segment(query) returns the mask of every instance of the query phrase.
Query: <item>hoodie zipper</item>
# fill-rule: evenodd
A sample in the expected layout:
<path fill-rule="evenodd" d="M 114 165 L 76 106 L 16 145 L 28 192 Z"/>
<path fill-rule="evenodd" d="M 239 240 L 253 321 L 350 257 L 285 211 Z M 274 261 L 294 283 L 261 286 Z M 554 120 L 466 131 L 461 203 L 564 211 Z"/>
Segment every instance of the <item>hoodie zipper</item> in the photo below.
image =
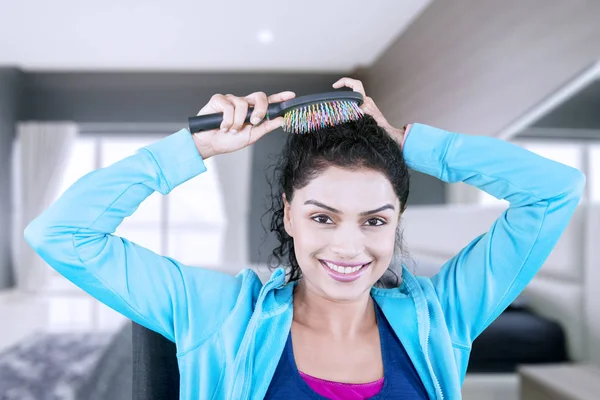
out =
<path fill-rule="evenodd" d="M 428 349 L 429 347 L 429 339 L 431 326 L 430 321 L 430 315 L 427 304 L 424 310 L 426 310 L 427 324 L 427 332 L 425 348 L 424 353 L 425 351 L 425 357 L 436 388 L 439 392 L 440 400 L 444 400 L 444 396 L 438 379 L 434 371 L 430 362 Z"/>
<path fill-rule="evenodd" d="M 440 385 L 439 381 L 431 364 L 429 356 L 429 339 L 431 330 L 431 326 L 430 315 L 426 301 L 424 306 L 426 317 L 426 338 L 424 352 L 425 357 L 429 371 L 433 380 L 436 392 L 440 396 L 440 400 L 444 400 L 444 395 Z M 418 289 L 421 299 L 425 299 L 425 295 L 422 288 L 418 283 L 412 282 Z"/>
<path fill-rule="evenodd" d="M 248 379 L 248 375 L 251 374 L 252 368 L 253 356 L 255 340 L 254 339 L 260 316 L 262 313 L 262 307 L 265 295 L 270 291 L 274 283 L 273 281 L 268 281 L 262 288 L 256 303 L 257 307 L 254 312 L 247 326 L 247 330 L 251 330 L 249 338 L 251 340 L 248 345 L 248 349 L 246 353 L 248 358 L 244 370 L 241 382 L 242 387 L 240 399 L 248 399 L 247 394 L 249 390 L 249 383 L 252 379 Z"/>
<path fill-rule="evenodd" d="M 244 367 L 244 372 L 241 378 L 242 379 L 238 379 L 238 384 L 234 386 L 234 388 L 229 397 L 232 400 L 243 398 L 244 397 L 236 397 L 236 392 L 239 392 L 235 389 L 241 385 L 241 393 L 245 393 L 247 384 L 246 385 L 247 379 L 246 379 L 248 367 Z M 255 311 L 248 322 L 246 326 L 246 335 L 251 331 L 250 338 L 253 338 L 255 333 L 257 323 L 256 320 L 256 316 L 259 314 Z M 243 352 L 247 357 L 250 353 L 248 349 L 242 350 L 240 345 L 240 352 Z M 246 346 L 249 347 L 253 343 L 251 342 Z"/>
<path fill-rule="evenodd" d="M 246 397 L 247 393 L 250 389 L 249 387 L 249 383 L 252 379 L 248 379 L 248 375 L 250 374 L 252 370 L 254 345 L 255 342 L 254 337 L 258 323 L 259 322 L 255 320 L 251 334 L 252 339 L 249 345 L 249 348 L 247 353 L 249 357 L 247 361 L 245 366 L 244 371 L 242 382 L 242 395 L 241 399 L 246 399 L 250 397 Z"/>

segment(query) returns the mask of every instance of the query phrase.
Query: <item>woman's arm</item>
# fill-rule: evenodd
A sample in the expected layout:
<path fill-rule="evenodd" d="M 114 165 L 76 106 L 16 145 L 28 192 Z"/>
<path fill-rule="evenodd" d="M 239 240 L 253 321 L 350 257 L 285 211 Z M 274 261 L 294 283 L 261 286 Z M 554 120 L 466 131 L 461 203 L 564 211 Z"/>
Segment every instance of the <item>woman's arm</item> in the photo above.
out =
<path fill-rule="evenodd" d="M 156 190 L 166 196 L 174 187 L 207 170 L 188 130 L 181 130 L 108 167 L 97 170 L 83 177 L 67 190 L 51 207 L 29 224 L 25 231 L 26 240 L 44 260 L 65 277 L 97 299 L 129 318 L 163 335 L 173 341 L 186 334 L 192 323 L 203 332 L 214 328 L 230 309 L 240 289 L 241 279 L 208 270 L 186 266 L 172 259 L 158 255 L 147 249 L 113 234 L 125 217 L 130 216 L 147 197 Z M 194 318 L 202 318 L 202 323 L 198 323 Z"/>
<path fill-rule="evenodd" d="M 413 124 L 407 133 L 403 149 L 407 163 L 410 168 L 436 177 L 450 183 L 461 181 L 479 188 L 497 198 L 509 200 L 510 206 L 494 223 L 488 232 L 476 238 L 443 266 L 432 282 L 439 297 L 452 338 L 457 344 L 469 345 L 519 294 L 530 281 L 543 264 L 555 245 L 570 219 L 582 195 L 586 177 L 578 170 L 539 156 L 518 146 L 498 139 L 453 133 L 420 124 Z"/>

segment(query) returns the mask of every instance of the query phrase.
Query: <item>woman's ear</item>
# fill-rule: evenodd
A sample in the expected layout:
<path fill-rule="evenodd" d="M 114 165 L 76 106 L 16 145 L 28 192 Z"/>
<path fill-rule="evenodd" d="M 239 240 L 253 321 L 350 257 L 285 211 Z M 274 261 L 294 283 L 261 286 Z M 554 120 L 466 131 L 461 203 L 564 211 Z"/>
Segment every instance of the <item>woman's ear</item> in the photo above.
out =
<path fill-rule="evenodd" d="M 284 218 L 283 216 L 284 223 L 284 227 L 287 233 L 290 237 L 293 237 L 293 225 L 291 219 L 291 206 L 287 200 L 285 193 L 282 193 L 282 197 L 284 206 Z"/>

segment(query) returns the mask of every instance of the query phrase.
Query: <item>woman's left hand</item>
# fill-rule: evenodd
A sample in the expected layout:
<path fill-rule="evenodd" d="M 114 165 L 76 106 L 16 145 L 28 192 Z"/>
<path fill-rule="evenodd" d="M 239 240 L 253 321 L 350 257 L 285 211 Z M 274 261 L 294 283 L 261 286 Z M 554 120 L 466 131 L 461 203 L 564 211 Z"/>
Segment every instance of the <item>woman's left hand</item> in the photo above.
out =
<path fill-rule="evenodd" d="M 391 126 L 371 98 L 366 95 L 364 87 L 361 81 L 352 78 L 344 77 L 333 84 L 334 88 L 348 87 L 362 94 L 365 102 L 359 107 L 363 112 L 373 117 L 379 126 L 385 129 L 388 134 L 397 141 L 400 146 L 402 146 L 404 138 L 404 129 L 398 129 Z"/>

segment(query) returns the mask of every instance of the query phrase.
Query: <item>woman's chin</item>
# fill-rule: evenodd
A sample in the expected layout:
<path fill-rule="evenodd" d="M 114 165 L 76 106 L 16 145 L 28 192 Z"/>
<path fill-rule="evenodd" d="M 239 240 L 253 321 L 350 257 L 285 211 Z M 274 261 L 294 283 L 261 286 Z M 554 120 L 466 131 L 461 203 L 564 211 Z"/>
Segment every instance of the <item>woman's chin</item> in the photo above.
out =
<path fill-rule="evenodd" d="M 312 287 L 312 291 L 320 292 L 323 296 L 333 301 L 346 302 L 354 301 L 369 293 L 372 287 L 378 279 L 378 275 L 382 275 L 384 271 L 379 274 L 376 268 L 380 263 L 371 262 L 364 266 L 360 269 L 348 274 L 343 274 L 339 271 L 331 271 L 324 262 L 318 261 L 318 268 L 303 273 L 306 283 Z"/>
<path fill-rule="evenodd" d="M 320 279 L 320 285 L 322 290 L 329 299 L 337 301 L 352 301 L 364 296 L 365 292 L 369 292 L 374 283 L 369 275 L 371 274 L 365 274 L 358 279 L 347 282 L 336 280 L 329 276 L 325 276 L 324 279 Z"/>

